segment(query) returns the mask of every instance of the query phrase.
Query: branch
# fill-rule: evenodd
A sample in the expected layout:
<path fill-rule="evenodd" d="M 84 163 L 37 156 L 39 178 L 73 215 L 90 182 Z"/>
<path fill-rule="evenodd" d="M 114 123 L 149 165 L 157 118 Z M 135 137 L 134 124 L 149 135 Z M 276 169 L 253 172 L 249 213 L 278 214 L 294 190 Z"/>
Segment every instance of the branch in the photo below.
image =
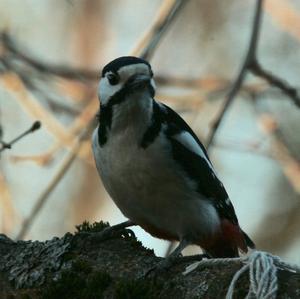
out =
<path fill-rule="evenodd" d="M 77 140 L 61 164 L 59 168 L 51 180 L 48 185 L 43 191 L 35 203 L 28 217 L 24 221 L 19 232 L 18 233 L 16 239 L 22 239 L 27 233 L 31 227 L 35 220 L 37 216 L 42 209 L 49 197 L 51 195 L 55 188 L 67 172 L 70 167 L 75 159 L 79 150 L 80 150 L 83 141 L 89 131 L 89 127 L 91 126 L 92 121 L 87 127 L 87 128 L 82 131 Z"/>
<path fill-rule="evenodd" d="M 291 99 L 294 103 L 294 104 L 300 108 L 300 97 L 298 93 L 297 89 L 291 86 L 286 82 L 279 78 L 279 77 L 264 69 L 257 60 L 254 60 L 249 67 L 249 72 L 250 70 L 253 74 L 266 80 L 269 84 L 278 88 L 284 93 L 291 98 Z"/>
<path fill-rule="evenodd" d="M 40 129 L 41 125 L 41 122 L 39 121 L 35 121 L 31 127 L 29 129 L 22 133 L 18 136 L 9 142 L 8 143 L 1 141 L 0 142 L 2 146 L 0 149 L 0 153 L 5 150 L 7 149 L 11 149 L 13 145 L 14 144 L 20 140 L 24 137 L 31 133 L 35 132 L 36 130 Z"/>
<path fill-rule="evenodd" d="M 130 230 L 125 230 L 114 238 L 99 242 L 86 238 L 86 232 L 100 231 L 107 225 L 103 223 L 96 223 L 92 225 L 85 223 L 78 227 L 79 232 L 73 235 L 68 232 L 63 238 L 53 238 L 45 242 L 18 241 L 14 242 L 4 235 L 0 235 L 0 298 L 6 298 L 15 297 L 19 298 L 46 299 L 62 298 L 67 299 L 114 298 L 137 298 L 141 299 L 168 298 L 224 298 L 228 290 L 233 277 L 244 264 L 240 259 L 227 259 L 203 260 L 198 267 L 188 274 L 183 275 L 190 262 L 183 258 L 176 259 L 177 264 L 167 271 L 154 273 L 144 279 L 144 274 L 151 268 L 155 267 L 162 259 L 155 256 L 152 250 L 145 249 Z M 289 272 L 288 267 L 277 267 L 276 277 L 277 293 L 278 298 L 299 298 L 298 290 L 300 275 L 296 268 Z M 234 290 L 234 298 L 245 298 L 249 288 L 249 273 L 244 273 L 238 280 Z"/>
<path fill-rule="evenodd" d="M 166 31 L 170 26 L 176 17 L 182 9 L 187 2 L 189 0 L 173 0 L 173 3 L 166 14 L 161 16 L 157 20 L 152 26 L 151 30 L 149 31 L 149 35 L 153 35 L 152 36 L 140 55 L 140 57 L 147 60 L 151 58 L 159 42 Z"/>
<path fill-rule="evenodd" d="M 249 67 L 255 59 L 256 55 L 256 50 L 259 36 L 261 21 L 261 16 L 263 0 L 257 0 L 254 19 L 253 20 L 252 32 L 247 54 L 243 64 L 239 73 L 229 92 L 222 108 L 212 125 L 212 128 L 207 139 L 207 150 L 212 145 L 216 134 L 223 119 L 226 112 L 232 103 L 235 97 L 241 88 L 242 85 Z"/>
<path fill-rule="evenodd" d="M 13 57 L 20 60 L 34 69 L 42 73 L 62 77 L 67 79 L 86 80 L 91 80 L 95 81 L 99 79 L 99 71 L 93 70 L 80 69 L 61 65 L 56 65 L 48 64 L 37 59 L 31 55 L 23 52 L 23 46 L 18 45 L 5 31 L 0 34 L 0 41 L 2 41 L 4 47 L 9 53 L 0 58 L 0 60 L 7 69 L 11 69 L 12 65 L 6 62 Z M 135 47 L 131 53 L 136 55 L 140 48 L 143 48 L 140 56 L 145 59 L 149 59 L 153 54 L 160 40 L 175 18 L 182 9 L 184 5 L 188 0 L 172 0 L 171 6 L 169 4 L 170 0 L 165 0 L 162 5 L 162 7 L 156 18 L 156 21 L 148 28 L 146 34 L 145 32 L 146 39 L 143 38 Z M 167 7 L 167 10 L 164 8 Z"/>
<path fill-rule="evenodd" d="M 63 77 L 69 79 L 76 79 L 97 80 L 99 76 L 99 72 L 97 71 L 74 68 L 66 66 L 48 64 L 44 62 L 40 61 L 29 54 L 25 53 L 19 49 L 23 49 L 23 46 L 19 46 L 5 31 L 0 35 L 0 39 L 4 46 L 9 52 L 13 56 L 18 59 L 42 73 L 52 75 Z M 1 57 L 0 61 L 4 61 L 6 57 Z"/>
<path fill-rule="evenodd" d="M 53 66 L 43 63 L 20 51 L 19 49 L 12 40 L 5 32 L 0 37 L 6 49 L 11 54 L 20 60 L 38 71 L 46 74 L 59 76 L 71 79 L 93 79 L 97 78 L 96 72 L 81 70 L 58 66 Z M 36 202 L 28 218 L 24 222 L 21 229 L 17 235 L 17 239 L 23 238 L 30 228 L 52 192 L 70 167 L 81 147 L 85 133 L 82 133 L 81 137 L 77 140 L 56 174 L 49 183 Z M 149 27 L 148 31 L 150 37 L 148 41 L 144 46 L 144 50 L 142 55 L 146 58 L 150 57 L 153 53 L 158 43 L 180 10 L 180 9 L 187 0 L 172 0 L 173 4 L 170 6 L 170 10 L 165 14 L 157 18 L 158 22 Z M 31 82 L 25 74 L 19 70 L 15 70 L 18 75 L 20 83 L 31 89 Z M 13 65 L 10 63 L 9 56 L 7 55 L 0 59 L 5 67 L 8 69 L 13 69 Z M 79 123 L 75 121 L 73 124 L 75 128 L 78 127 L 82 127 L 81 118 L 79 118 Z M 170 2 L 170 0 L 165 0 L 165 3 Z"/>
<path fill-rule="evenodd" d="M 300 107 L 300 97 L 296 89 L 292 87 L 282 79 L 277 76 L 272 74 L 268 71 L 262 68 L 257 58 L 257 46 L 259 38 L 261 23 L 262 8 L 264 0 L 257 0 L 255 14 L 253 22 L 251 38 L 250 41 L 247 54 L 241 69 L 237 77 L 230 90 L 222 108 L 212 125 L 212 128 L 207 139 L 207 146 L 208 150 L 213 143 L 215 136 L 220 125 L 223 119 L 226 112 L 232 103 L 235 97 L 240 90 L 246 76 L 247 72 L 250 72 L 257 76 L 262 78 L 266 80 L 269 84 L 278 88 L 287 95 L 288 95 L 297 107 Z"/>

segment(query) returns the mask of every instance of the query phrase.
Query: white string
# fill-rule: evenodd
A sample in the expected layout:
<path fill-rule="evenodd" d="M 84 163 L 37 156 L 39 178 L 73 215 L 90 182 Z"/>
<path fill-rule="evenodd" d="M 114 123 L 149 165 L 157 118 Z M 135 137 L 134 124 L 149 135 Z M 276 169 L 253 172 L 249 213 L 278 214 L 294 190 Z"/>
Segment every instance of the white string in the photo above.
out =
<path fill-rule="evenodd" d="M 271 299 L 276 298 L 278 288 L 277 269 L 282 269 L 294 272 L 300 272 L 300 266 L 294 265 L 284 262 L 277 256 L 272 255 L 269 253 L 261 251 L 253 251 L 250 255 L 242 258 L 231 258 L 213 259 L 209 259 L 194 263 L 188 266 L 183 274 L 186 275 L 191 272 L 196 268 L 203 267 L 214 264 L 228 264 L 228 262 L 243 262 L 244 264 L 234 275 L 230 284 L 226 295 L 226 299 L 232 299 L 237 281 L 238 281 L 242 274 L 249 270 L 249 276 L 250 284 L 248 293 L 246 299 L 254 298 L 261 299 Z"/>
<path fill-rule="evenodd" d="M 226 295 L 226 299 L 232 299 L 236 283 L 243 273 L 249 269 L 250 284 L 249 291 L 246 298 L 271 299 L 276 298 L 277 288 L 278 290 L 277 275 L 277 268 L 274 263 L 272 256 L 267 253 L 259 251 L 255 251 L 247 258 L 246 263 L 238 272 L 236 272 L 232 280 Z"/>

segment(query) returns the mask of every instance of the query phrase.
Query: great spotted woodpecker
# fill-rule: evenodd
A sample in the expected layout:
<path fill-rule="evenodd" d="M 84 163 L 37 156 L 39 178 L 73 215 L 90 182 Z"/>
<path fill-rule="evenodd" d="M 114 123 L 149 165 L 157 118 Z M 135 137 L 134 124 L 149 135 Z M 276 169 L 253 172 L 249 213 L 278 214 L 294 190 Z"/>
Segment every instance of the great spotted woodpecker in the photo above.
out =
<path fill-rule="evenodd" d="M 217 175 L 204 147 L 192 130 L 182 118 L 170 108 L 154 99 L 155 91 L 155 85 L 150 64 L 142 59 L 128 56 L 117 58 L 106 65 L 103 69 L 98 91 L 100 102 L 100 118 L 99 125 L 93 133 L 93 150 L 97 168 L 104 185 L 112 199 L 129 221 L 119 224 L 111 229 L 120 229 L 132 225 L 138 225 L 155 237 L 170 240 L 179 241 L 179 244 L 172 255 L 179 255 L 188 244 L 198 244 L 210 257 L 235 257 L 239 255 L 238 250 L 246 251 L 254 246 L 252 241 L 240 227 L 233 206 L 223 185 Z"/>

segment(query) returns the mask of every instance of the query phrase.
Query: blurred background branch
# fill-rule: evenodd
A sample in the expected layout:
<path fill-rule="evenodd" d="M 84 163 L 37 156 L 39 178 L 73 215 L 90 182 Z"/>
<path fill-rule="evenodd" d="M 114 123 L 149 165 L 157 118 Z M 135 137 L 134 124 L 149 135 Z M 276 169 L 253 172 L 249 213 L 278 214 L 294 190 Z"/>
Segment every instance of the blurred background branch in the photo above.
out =
<path fill-rule="evenodd" d="M 41 123 L 39 121 L 35 121 L 32 126 L 28 129 L 12 140 L 8 142 L 4 142 L 3 140 L 0 140 L 1 147 L 0 148 L 0 153 L 6 149 L 11 149 L 13 145 L 14 144 L 20 140 L 24 137 L 31 133 L 35 132 L 37 130 L 41 127 Z"/>

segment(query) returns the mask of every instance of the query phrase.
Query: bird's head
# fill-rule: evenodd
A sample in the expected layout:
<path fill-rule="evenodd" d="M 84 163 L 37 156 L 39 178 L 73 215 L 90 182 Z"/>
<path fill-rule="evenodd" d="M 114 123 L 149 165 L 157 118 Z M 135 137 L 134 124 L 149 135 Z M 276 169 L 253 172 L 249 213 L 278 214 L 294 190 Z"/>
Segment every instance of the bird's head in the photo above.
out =
<path fill-rule="evenodd" d="M 143 59 L 131 56 L 125 56 L 116 59 L 107 64 L 102 71 L 102 77 L 99 84 L 98 93 L 101 104 L 106 105 L 112 101 L 117 102 L 132 94 L 144 92 L 148 92 L 153 98 L 155 90 L 155 84 L 153 79 L 153 75 L 150 64 Z"/>

